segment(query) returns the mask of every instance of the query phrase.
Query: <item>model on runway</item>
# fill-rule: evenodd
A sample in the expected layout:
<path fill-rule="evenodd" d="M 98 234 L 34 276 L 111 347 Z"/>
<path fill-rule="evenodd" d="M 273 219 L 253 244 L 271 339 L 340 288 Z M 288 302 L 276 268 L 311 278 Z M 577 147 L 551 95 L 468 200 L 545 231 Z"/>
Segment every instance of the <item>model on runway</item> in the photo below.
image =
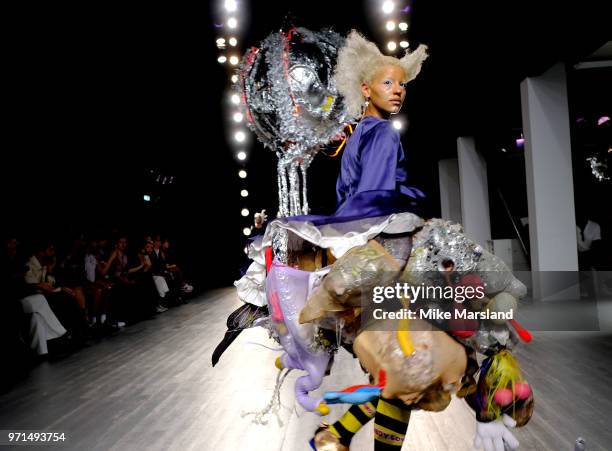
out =
<path fill-rule="evenodd" d="M 256 49 L 246 56 L 241 71 L 242 95 L 250 125 L 261 140 L 276 149 L 283 163 L 293 168 L 316 153 L 312 146 L 322 144 L 350 119 L 359 122 L 346 143 L 337 184 L 338 209 L 332 216 L 296 215 L 299 211 L 307 212 L 304 180 L 304 209 L 300 209 L 300 185 L 291 173 L 289 189 L 284 181 L 285 165 L 279 170 L 280 216 L 268 225 L 265 234 L 252 242 L 248 255 L 254 260 L 244 277 L 236 283 L 240 297 L 257 313 L 236 328 L 264 324 L 286 351 L 276 362 L 278 369 L 291 368 L 307 372 L 295 382 L 296 401 L 307 410 L 323 416 L 329 412 L 328 404 L 347 403 L 353 406 L 332 425 L 322 424 L 310 444 L 317 450 L 346 450 L 355 432 L 374 418 L 375 450 L 399 450 L 405 441 L 411 409 L 441 411 L 449 405 L 452 393 L 465 398 L 477 414 L 475 446 L 488 449 L 518 448 L 518 442 L 507 428 L 527 423 L 533 411 L 533 394 L 510 350 L 520 339 L 529 341 L 529 334 L 514 321 L 465 319 L 468 312 L 503 312 L 510 315 L 527 291 L 502 262 L 463 234 L 460 226 L 440 219 L 425 220 L 417 215 L 424 193 L 408 184 L 410 175 L 404 166 L 405 155 L 400 139 L 389 118 L 401 110 L 408 82 L 416 77 L 427 54 L 424 45 L 400 59 L 381 54 L 377 47 L 353 30 L 337 53 L 337 63 L 327 84 L 316 78 L 320 70 L 311 70 L 313 52 L 300 54 L 300 46 L 312 39 L 313 46 L 326 38 L 303 29 L 292 29 L 266 40 L 261 47 L 269 53 L 279 52 L 279 70 L 268 56 L 266 71 L 261 66 L 262 50 Z M 444 311 L 443 320 L 402 319 L 398 321 L 376 320 L 371 314 L 373 290 L 400 284 L 449 288 L 453 294 L 450 298 L 435 296 L 420 300 L 390 296 L 384 306 L 389 309 L 408 308 L 418 315 L 425 311 Z M 353 353 L 370 376 L 371 385 L 353 386 L 317 397 L 310 396 L 333 365 L 333 355 L 341 345 Z M 261 98 L 286 99 L 276 105 L 281 123 L 275 129 L 261 107 Z M 314 116 L 326 121 L 326 132 L 314 137 L 306 131 Z M 478 366 L 477 352 L 486 357 Z M 338 113 L 340 106 L 346 107 L 346 114 Z M 322 46 L 329 52 L 330 39 Z M 270 316 L 263 319 L 265 305 Z M 281 130 L 271 139 L 271 130 Z M 465 298 L 467 292 L 481 294 Z"/>

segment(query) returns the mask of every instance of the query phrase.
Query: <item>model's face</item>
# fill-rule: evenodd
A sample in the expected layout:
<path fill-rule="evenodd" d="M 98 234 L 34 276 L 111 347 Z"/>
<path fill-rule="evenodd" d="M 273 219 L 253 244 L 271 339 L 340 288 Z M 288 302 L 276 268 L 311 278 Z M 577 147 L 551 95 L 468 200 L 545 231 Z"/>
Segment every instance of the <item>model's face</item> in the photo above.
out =
<path fill-rule="evenodd" d="M 123 251 L 126 249 L 127 245 L 127 240 L 123 238 L 122 238 L 118 240 L 117 244 L 117 248 L 122 251 Z"/>
<path fill-rule="evenodd" d="M 387 65 L 381 67 L 370 82 L 362 84 L 362 94 L 370 99 L 369 113 L 374 113 L 375 115 L 384 116 L 398 113 L 401 109 L 406 93 L 406 73 L 402 68 L 394 65 Z"/>

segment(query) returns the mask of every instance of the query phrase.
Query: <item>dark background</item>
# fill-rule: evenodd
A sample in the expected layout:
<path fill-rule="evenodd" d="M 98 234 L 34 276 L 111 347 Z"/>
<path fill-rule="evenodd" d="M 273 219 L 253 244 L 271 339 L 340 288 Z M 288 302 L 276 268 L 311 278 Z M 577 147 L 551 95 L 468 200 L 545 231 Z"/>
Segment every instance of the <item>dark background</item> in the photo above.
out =
<path fill-rule="evenodd" d="M 276 210 L 275 156 L 254 142 L 246 166 L 249 175 L 245 182 L 237 177 L 239 167 L 225 133 L 229 71 L 216 62 L 217 10 L 213 3 L 190 9 L 177 5 L 142 5 L 32 6 L 3 14 L 7 32 L 3 67 L 8 80 L 4 85 L 5 108 L 2 191 L 7 233 L 24 241 L 43 235 L 63 240 L 83 231 L 106 231 L 116 227 L 137 239 L 146 231 L 171 235 L 193 279 L 202 287 L 228 284 L 237 277 L 244 243 L 243 229 L 251 220 L 240 216 L 240 208 Z M 553 1 L 451 2 L 420 0 L 413 2 L 408 37 L 411 44 L 427 43 L 431 55 L 418 79 L 410 84 L 403 112 L 411 124 L 403 136 L 412 182 L 428 193 L 430 215 L 439 214 L 437 160 L 455 156 L 457 135 L 474 135 L 490 166 L 491 187 L 501 187 L 515 217 L 526 216 L 523 152 L 511 147 L 521 131 L 519 83 L 524 77 L 538 75 L 556 61 L 565 61 L 569 68 L 612 38 L 605 2 L 577 2 L 565 5 Z M 243 51 L 288 22 L 313 29 L 330 27 L 343 34 L 355 27 L 382 45 L 385 34 L 379 15 L 367 2 L 349 1 L 268 2 L 251 0 L 240 42 Z M 571 118 L 583 115 L 590 121 L 610 112 L 610 69 L 569 71 Z M 581 153 L 587 143 L 601 138 L 586 129 L 573 130 L 576 191 L 602 213 L 602 199 L 610 195 L 610 185 L 594 183 Z M 334 210 L 334 189 L 339 160 L 319 155 L 310 170 L 310 203 L 314 213 Z M 509 224 L 493 193 L 491 197 L 494 238 L 510 238 Z M 245 186 L 251 194 L 244 203 L 238 193 Z M 158 177 L 175 177 L 172 184 L 158 184 Z M 143 194 L 152 194 L 153 202 L 143 203 Z"/>

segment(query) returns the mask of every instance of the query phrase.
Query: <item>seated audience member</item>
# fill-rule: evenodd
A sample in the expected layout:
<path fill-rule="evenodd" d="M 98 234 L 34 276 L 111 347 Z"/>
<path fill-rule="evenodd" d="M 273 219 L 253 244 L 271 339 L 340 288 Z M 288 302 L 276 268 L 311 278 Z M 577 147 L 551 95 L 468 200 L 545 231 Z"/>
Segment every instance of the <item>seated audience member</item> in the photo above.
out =
<path fill-rule="evenodd" d="M 153 242 L 152 249 L 147 253 L 152 264 L 152 271 L 156 285 L 165 305 L 178 304 L 183 303 L 182 295 L 186 292 L 182 290 L 183 284 L 167 267 L 165 256 L 162 250 L 162 241 L 159 235 L 156 235 Z"/>
<path fill-rule="evenodd" d="M 89 322 L 89 311 L 86 296 L 83 288 L 86 282 L 84 262 L 86 247 L 86 242 L 81 236 L 73 241 L 72 247 L 65 256 L 54 268 L 49 270 L 47 274 L 53 274 L 56 279 L 56 283 L 62 286 L 67 287 L 74 292 L 75 298 L 85 313 L 85 317 Z"/>
<path fill-rule="evenodd" d="M 156 307 L 157 314 L 167 311 L 167 308 L 161 305 L 161 299 L 164 299 L 170 290 L 162 272 L 160 272 L 159 263 L 154 252 L 154 246 L 152 241 L 147 241 L 140 254 L 140 256 L 145 263 L 145 272 L 148 272 L 151 276 L 159 296 L 160 301 Z"/>
<path fill-rule="evenodd" d="M 168 271 L 173 279 L 184 293 L 191 293 L 193 290 L 193 286 L 187 283 L 184 278 L 181 269 L 176 262 L 170 249 L 170 240 L 167 238 L 163 240 L 159 239 L 154 243 L 154 247 L 161 245 L 159 253 L 164 269 Z"/>
<path fill-rule="evenodd" d="M 91 239 L 88 244 L 84 259 L 84 266 L 86 282 L 86 291 L 89 293 L 91 301 L 91 326 L 99 325 L 103 327 L 106 323 L 110 308 L 110 295 L 113 283 L 106 279 L 102 273 L 102 269 L 105 263 L 98 262 L 98 257 L 100 254 L 99 244 L 97 240 Z"/>
<path fill-rule="evenodd" d="M 6 242 L 6 252 L 3 252 L 1 262 L 2 266 L 3 294 L 0 304 L 0 348 L 4 361 L 3 367 L 0 373 L 0 393 L 5 390 L 17 380 L 26 374 L 30 367 L 30 353 L 28 348 L 21 337 L 21 325 L 24 319 L 18 300 L 23 294 L 23 281 L 19 279 L 24 267 L 17 248 L 18 244 L 17 239 L 10 237 Z"/>
<path fill-rule="evenodd" d="M 106 264 L 112 252 L 110 241 L 106 237 L 102 237 L 97 241 L 96 252 L 97 250 L 96 256 L 99 263 L 102 267 Z"/>
<path fill-rule="evenodd" d="M 127 237 L 121 236 L 118 240 L 104 267 L 100 272 L 104 275 L 110 275 L 110 279 L 113 283 L 112 311 L 125 321 L 134 322 L 142 318 L 147 317 L 156 312 L 157 296 L 151 275 L 148 272 L 150 266 L 139 252 L 137 262 L 131 265 L 127 253 Z"/>
<path fill-rule="evenodd" d="M 27 262 L 24 280 L 32 294 L 41 294 L 45 297 L 53 311 L 57 316 L 62 324 L 71 331 L 75 342 L 85 342 L 88 330 L 83 304 L 82 292 L 78 293 L 70 288 L 58 285 L 55 279 L 48 271 L 54 267 L 55 250 L 53 244 L 47 243 L 36 246 L 35 252 Z"/>
<path fill-rule="evenodd" d="M 48 341 L 65 336 L 68 333 L 51 309 L 45 297 L 41 294 L 35 294 L 24 297 L 20 301 L 24 313 L 31 315 L 30 319 L 29 338 L 30 348 L 39 355 L 44 355 L 48 354 Z"/>
<path fill-rule="evenodd" d="M 28 295 L 24 279 L 26 268 L 25 263 L 18 250 L 18 243 L 16 239 L 7 240 L 7 250 L 6 267 L 3 273 L 6 278 L 3 286 L 9 303 L 13 304 L 17 299 L 21 308 L 19 312 L 15 312 L 10 316 L 15 320 L 12 327 L 16 327 L 20 322 L 18 318 L 25 314 L 28 323 L 23 335 L 27 335 L 27 341 L 34 352 L 40 356 L 48 354 L 48 341 L 65 336 L 67 332 L 49 306 L 45 297 L 41 294 Z"/>

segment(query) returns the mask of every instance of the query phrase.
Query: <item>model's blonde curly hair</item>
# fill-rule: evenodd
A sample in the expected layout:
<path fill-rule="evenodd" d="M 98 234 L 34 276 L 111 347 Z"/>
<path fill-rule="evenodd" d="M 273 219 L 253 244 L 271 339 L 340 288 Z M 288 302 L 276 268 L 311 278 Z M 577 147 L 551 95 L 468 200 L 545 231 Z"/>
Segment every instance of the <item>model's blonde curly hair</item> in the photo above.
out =
<path fill-rule="evenodd" d="M 348 113 L 357 120 L 361 117 L 365 99 L 361 91 L 362 82 L 370 83 L 378 70 L 384 65 L 393 65 L 403 68 L 407 75 L 406 82 L 415 78 L 421 70 L 422 63 L 428 57 L 426 45 L 421 45 L 411 53 L 407 53 L 400 59 L 382 54 L 376 45 L 366 39 L 356 30 L 352 30 L 346 39 L 344 46 L 340 49 L 334 74 L 337 89 L 344 98 Z"/>

